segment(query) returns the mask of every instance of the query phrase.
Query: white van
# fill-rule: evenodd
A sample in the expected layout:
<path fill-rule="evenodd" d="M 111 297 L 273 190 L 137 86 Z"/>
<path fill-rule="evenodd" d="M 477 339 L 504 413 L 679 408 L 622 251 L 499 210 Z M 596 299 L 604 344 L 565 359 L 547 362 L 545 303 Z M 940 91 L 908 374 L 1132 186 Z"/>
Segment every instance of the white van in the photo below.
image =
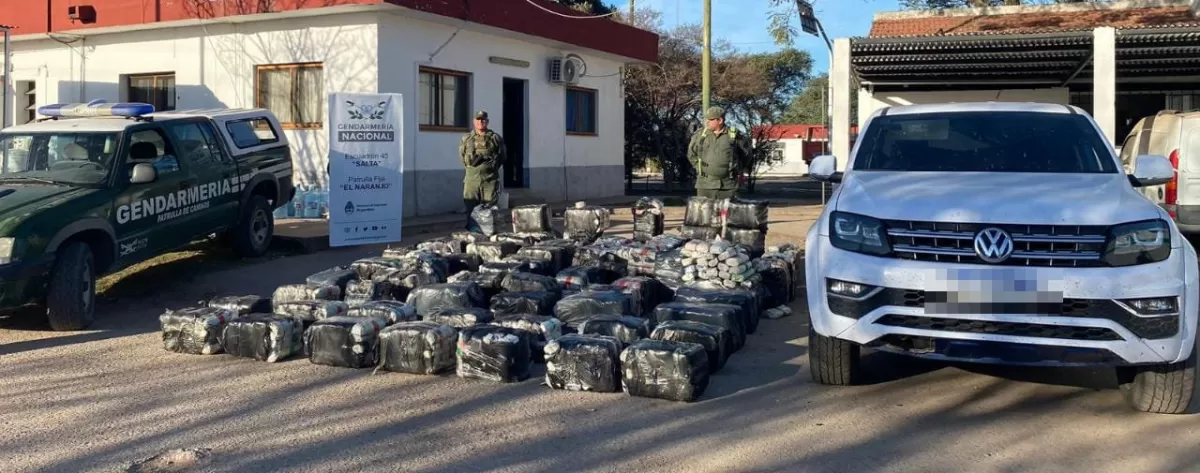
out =
<path fill-rule="evenodd" d="M 1145 117 L 1136 124 L 1122 144 L 1120 156 L 1127 173 L 1132 174 L 1134 157 L 1145 155 L 1160 155 L 1168 158 L 1176 170 L 1176 179 L 1164 185 L 1144 187 L 1140 189 L 1148 198 L 1164 207 L 1175 220 L 1180 230 L 1186 233 L 1200 233 L 1200 111 L 1181 112 L 1172 110 L 1164 110 L 1153 116 Z"/>

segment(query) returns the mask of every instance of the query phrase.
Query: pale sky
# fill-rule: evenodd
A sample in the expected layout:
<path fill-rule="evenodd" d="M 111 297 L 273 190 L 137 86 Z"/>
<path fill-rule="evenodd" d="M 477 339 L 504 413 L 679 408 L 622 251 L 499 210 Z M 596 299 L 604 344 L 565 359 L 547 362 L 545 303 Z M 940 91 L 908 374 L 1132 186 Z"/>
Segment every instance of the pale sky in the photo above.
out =
<path fill-rule="evenodd" d="M 755 51 L 771 51 L 777 49 L 766 30 L 769 23 L 767 15 L 769 9 L 767 0 L 712 0 L 713 37 L 729 40 L 740 50 Z M 841 37 L 867 36 L 874 13 L 882 11 L 894 11 L 899 9 L 898 0 L 817 0 L 813 2 L 815 12 L 831 40 Z M 661 12 L 664 27 L 701 22 L 702 4 L 700 0 L 636 0 L 636 8 L 650 8 Z M 813 74 L 829 70 L 829 50 L 821 38 L 801 33 L 794 43 L 796 48 L 808 51 L 814 59 Z M 607 0 L 612 6 L 628 10 L 628 0 Z M 794 23 L 799 32 L 798 19 Z"/>

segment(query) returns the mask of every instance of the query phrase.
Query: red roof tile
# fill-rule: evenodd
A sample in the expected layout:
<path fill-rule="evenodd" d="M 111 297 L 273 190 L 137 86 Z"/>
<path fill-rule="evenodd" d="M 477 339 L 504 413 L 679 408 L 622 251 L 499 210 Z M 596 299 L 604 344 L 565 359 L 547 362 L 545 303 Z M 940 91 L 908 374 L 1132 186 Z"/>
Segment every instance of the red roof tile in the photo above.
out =
<path fill-rule="evenodd" d="M 771 139 L 775 140 L 784 139 L 802 139 L 825 140 L 827 136 L 825 125 L 807 124 L 777 124 L 779 125 L 761 126 L 754 127 L 754 134 L 756 138 L 761 133 L 766 133 L 766 139 Z M 851 133 L 857 132 L 857 126 L 851 126 Z"/>
<path fill-rule="evenodd" d="M 1179 25 L 1200 26 L 1200 19 L 1191 13 L 1188 6 L 1102 10 L 1001 14 L 969 16 L 931 16 L 894 19 L 878 19 L 873 22 L 869 37 L 880 37 L 960 35 L 975 35 L 1005 33 L 1038 33 L 1093 29 L 1106 26 L 1124 29 Z"/>

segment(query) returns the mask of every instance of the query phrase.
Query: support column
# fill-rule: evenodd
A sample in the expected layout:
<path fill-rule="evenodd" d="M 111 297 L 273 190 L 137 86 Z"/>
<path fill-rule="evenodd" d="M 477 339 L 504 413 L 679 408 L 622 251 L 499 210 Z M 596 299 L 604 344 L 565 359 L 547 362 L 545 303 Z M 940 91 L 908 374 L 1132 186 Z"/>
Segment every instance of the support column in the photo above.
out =
<path fill-rule="evenodd" d="M 834 39 L 832 61 L 830 75 L 831 102 L 833 108 L 830 135 L 832 142 L 832 153 L 837 159 L 837 169 L 844 172 L 850 156 L 850 138 L 851 94 L 854 88 L 851 75 L 851 56 L 850 39 L 846 38 Z"/>
<path fill-rule="evenodd" d="M 1116 29 L 1111 27 L 1103 27 L 1094 29 L 1093 88 L 1093 116 L 1107 139 L 1115 145 L 1117 143 L 1116 130 L 1116 59 L 1115 55 L 1116 43 Z"/>

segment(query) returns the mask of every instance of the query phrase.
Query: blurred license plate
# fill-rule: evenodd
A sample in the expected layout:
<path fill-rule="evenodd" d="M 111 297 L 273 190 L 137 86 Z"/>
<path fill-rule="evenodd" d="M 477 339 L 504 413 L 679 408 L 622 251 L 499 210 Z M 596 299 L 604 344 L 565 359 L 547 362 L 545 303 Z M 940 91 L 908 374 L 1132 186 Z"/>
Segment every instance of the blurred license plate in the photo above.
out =
<path fill-rule="evenodd" d="M 960 269 L 950 270 L 930 284 L 926 292 L 926 313 L 1031 313 L 1044 314 L 1061 308 L 1063 293 L 1059 285 L 1037 279 L 1037 271 L 1023 268 L 997 268 L 993 269 Z"/>

